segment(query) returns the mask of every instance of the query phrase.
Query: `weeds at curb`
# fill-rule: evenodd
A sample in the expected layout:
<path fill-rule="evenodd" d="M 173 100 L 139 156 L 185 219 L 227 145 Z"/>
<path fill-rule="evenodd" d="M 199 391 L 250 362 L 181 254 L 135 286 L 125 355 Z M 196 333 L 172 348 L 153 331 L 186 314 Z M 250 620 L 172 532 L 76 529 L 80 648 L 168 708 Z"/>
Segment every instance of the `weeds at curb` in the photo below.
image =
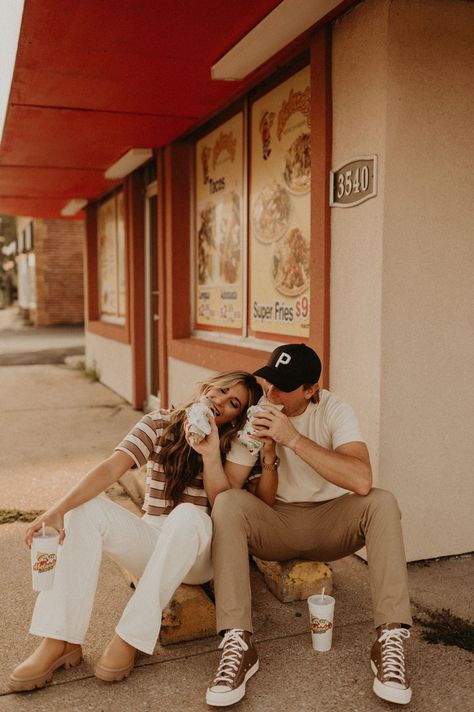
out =
<path fill-rule="evenodd" d="M 422 636 L 428 643 L 433 644 L 441 643 L 450 646 L 455 646 L 470 651 L 474 651 L 474 622 L 470 620 L 466 620 L 456 616 L 448 609 L 434 610 L 419 608 L 424 617 L 415 617 L 414 622 L 423 627 Z"/>
<path fill-rule="evenodd" d="M 92 382 L 96 382 L 100 380 L 100 373 L 97 367 L 95 360 L 94 359 L 91 366 L 87 368 L 85 361 L 81 361 L 76 365 L 77 370 L 83 372 L 86 377 Z"/>
<path fill-rule="evenodd" d="M 8 510 L 0 509 L 0 524 L 4 524 L 14 522 L 16 521 L 29 522 L 33 521 L 37 517 L 42 514 L 44 510 L 39 510 L 25 511 L 13 509 Z"/>

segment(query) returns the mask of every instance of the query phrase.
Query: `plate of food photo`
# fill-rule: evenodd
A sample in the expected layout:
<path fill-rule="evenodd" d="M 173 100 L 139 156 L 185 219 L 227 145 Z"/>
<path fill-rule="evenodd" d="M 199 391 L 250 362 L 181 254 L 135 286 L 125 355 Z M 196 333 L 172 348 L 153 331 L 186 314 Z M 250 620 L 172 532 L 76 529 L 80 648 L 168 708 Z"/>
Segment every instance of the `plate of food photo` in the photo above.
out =
<path fill-rule="evenodd" d="M 294 194 L 301 194 L 306 193 L 310 190 L 311 178 L 311 146 L 309 133 L 302 133 L 293 141 L 286 153 L 285 160 L 285 166 L 283 176 L 286 185 L 289 191 Z"/>
<path fill-rule="evenodd" d="M 271 243 L 277 241 L 286 232 L 290 218 L 291 200 L 285 188 L 278 181 L 273 181 L 273 183 L 264 187 L 257 196 L 253 205 L 252 216 L 253 226 L 256 233 L 257 239 L 264 243 Z"/>
<path fill-rule="evenodd" d="M 272 274 L 274 286 L 281 294 L 288 296 L 296 296 L 302 294 L 309 286 L 310 264 L 310 246 L 309 242 L 303 235 L 299 228 L 297 227 L 291 229 L 284 239 L 274 246 L 273 251 Z"/>

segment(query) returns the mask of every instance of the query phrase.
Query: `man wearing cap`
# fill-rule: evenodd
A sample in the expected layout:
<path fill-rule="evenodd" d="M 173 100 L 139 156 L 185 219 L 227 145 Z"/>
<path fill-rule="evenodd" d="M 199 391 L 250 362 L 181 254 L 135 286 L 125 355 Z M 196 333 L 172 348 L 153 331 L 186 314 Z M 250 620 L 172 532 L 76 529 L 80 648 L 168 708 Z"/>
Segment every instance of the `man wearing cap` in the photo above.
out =
<path fill-rule="evenodd" d="M 245 694 L 246 681 L 258 670 L 258 656 L 252 641 L 251 598 L 249 571 L 249 553 L 265 560 L 283 561 L 296 558 L 330 561 L 346 556 L 366 546 L 371 591 L 377 635 L 371 651 L 370 663 L 374 674 L 373 690 L 380 698 L 404 705 L 411 700 L 411 690 L 406 678 L 403 645 L 412 623 L 399 509 L 392 493 L 372 487 L 372 475 L 369 455 L 352 408 L 336 395 L 318 386 L 322 363 L 314 350 L 303 344 L 288 344 L 274 349 L 267 364 L 255 372 L 263 381 L 267 404 L 262 405 L 262 416 L 254 419 L 254 424 L 262 429 L 261 473 L 257 497 L 240 488 L 249 474 L 248 468 L 238 465 L 229 473 L 230 488 L 216 497 L 212 513 L 214 532 L 212 552 L 216 601 L 217 630 L 223 634 L 221 661 L 214 679 L 207 690 L 206 701 L 210 706 L 227 706 L 240 700 Z"/>

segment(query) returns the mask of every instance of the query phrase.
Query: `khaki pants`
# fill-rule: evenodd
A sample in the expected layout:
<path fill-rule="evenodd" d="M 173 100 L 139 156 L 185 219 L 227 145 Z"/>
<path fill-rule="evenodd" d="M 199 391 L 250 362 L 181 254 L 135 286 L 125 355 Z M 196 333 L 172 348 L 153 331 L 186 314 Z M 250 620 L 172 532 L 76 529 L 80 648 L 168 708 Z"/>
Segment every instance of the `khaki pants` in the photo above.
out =
<path fill-rule="evenodd" d="M 344 557 L 366 546 L 375 625 L 394 622 L 408 625 L 412 623 L 407 583 L 407 572 L 398 505 L 393 495 L 387 491 L 373 488 L 367 496 L 348 494 L 322 503 L 276 503 L 271 508 L 246 490 L 227 490 L 217 496 L 212 511 L 214 530 L 212 548 L 216 602 L 217 631 L 238 628 L 252 632 L 249 566 L 249 553 L 265 560 L 283 561 L 295 558 L 329 561 Z"/>

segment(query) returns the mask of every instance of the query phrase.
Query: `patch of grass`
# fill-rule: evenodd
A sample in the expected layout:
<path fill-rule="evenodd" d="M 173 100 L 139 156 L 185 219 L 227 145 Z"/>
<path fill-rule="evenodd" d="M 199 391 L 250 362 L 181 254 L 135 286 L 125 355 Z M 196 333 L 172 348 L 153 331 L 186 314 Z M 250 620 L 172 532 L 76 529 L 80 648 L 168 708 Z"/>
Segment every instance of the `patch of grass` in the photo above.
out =
<path fill-rule="evenodd" d="M 100 372 L 97 367 L 95 360 L 93 360 L 92 365 L 89 367 L 86 366 L 86 362 L 82 360 L 77 363 L 76 368 L 84 373 L 84 374 L 90 381 L 95 382 L 100 380 Z"/>
<path fill-rule="evenodd" d="M 14 509 L 0 509 L 0 524 L 10 523 L 16 521 L 30 522 L 43 513 L 44 510 L 38 510 L 26 511 Z"/>
<path fill-rule="evenodd" d="M 424 617 L 416 616 L 413 621 L 426 629 L 422 631 L 422 635 L 425 640 L 432 644 L 436 644 L 441 643 L 445 645 L 453 645 L 469 651 L 474 651 L 474 622 L 470 620 L 466 620 L 454 615 L 449 609 L 433 610 L 421 608 L 421 611 Z"/>

